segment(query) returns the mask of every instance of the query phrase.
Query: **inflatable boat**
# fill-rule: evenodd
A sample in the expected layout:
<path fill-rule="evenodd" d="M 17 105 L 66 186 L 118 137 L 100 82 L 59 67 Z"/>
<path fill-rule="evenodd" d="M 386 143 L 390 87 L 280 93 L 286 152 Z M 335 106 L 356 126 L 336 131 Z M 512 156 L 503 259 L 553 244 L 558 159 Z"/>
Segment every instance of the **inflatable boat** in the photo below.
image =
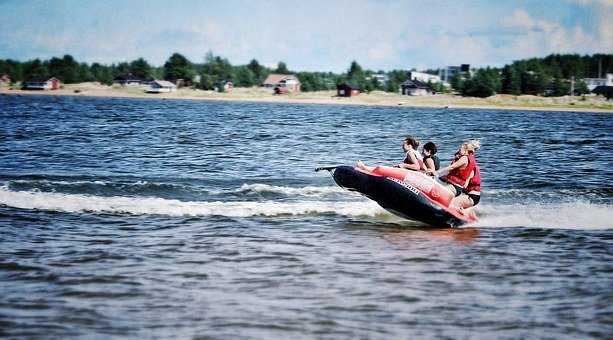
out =
<path fill-rule="evenodd" d="M 454 197 L 454 193 L 439 182 L 431 177 L 419 172 L 398 168 L 380 166 L 365 169 L 347 166 L 319 167 L 315 171 L 328 170 L 337 184 L 342 187 L 351 191 L 356 191 L 373 200 L 386 210 L 400 217 L 421 222 L 434 227 L 456 227 L 469 223 L 478 221 L 473 212 L 456 208 L 450 205 L 451 201 Z"/>

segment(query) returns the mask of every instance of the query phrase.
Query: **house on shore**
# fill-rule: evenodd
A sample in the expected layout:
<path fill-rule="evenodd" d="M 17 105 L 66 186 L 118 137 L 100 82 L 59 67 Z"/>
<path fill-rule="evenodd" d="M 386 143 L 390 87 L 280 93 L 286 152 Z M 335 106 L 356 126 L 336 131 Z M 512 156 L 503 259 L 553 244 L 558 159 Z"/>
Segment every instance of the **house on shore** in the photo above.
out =
<path fill-rule="evenodd" d="M 587 86 L 588 90 L 593 92 L 597 87 L 602 86 L 613 86 L 613 74 L 609 73 L 607 74 L 606 74 L 605 78 L 584 78 L 583 80 Z"/>
<path fill-rule="evenodd" d="M 418 80 L 409 79 L 401 84 L 401 91 L 402 95 L 417 96 L 432 95 L 436 93 L 428 84 Z"/>
<path fill-rule="evenodd" d="M 194 83 L 198 83 L 191 79 L 177 78 L 171 78 L 167 79 L 164 79 L 176 85 L 177 88 L 188 87 L 190 87 L 194 85 Z"/>
<path fill-rule="evenodd" d="M 116 84 L 123 86 L 140 86 L 143 81 L 143 80 L 130 74 L 125 74 L 116 77 L 113 79 L 113 83 Z"/>
<path fill-rule="evenodd" d="M 262 85 L 264 88 L 272 90 L 275 94 L 290 93 L 295 93 L 300 92 L 301 84 L 297 77 L 294 75 L 274 74 L 270 74 L 265 80 Z"/>
<path fill-rule="evenodd" d="M 601 86 L 598 86 L 592 90 L 592 93 L 599 95 L 601 95 L 607 98 L 607 100 L 613 99 L 613 86 L 599 85 Z"/>
<path fill-rule="evenodd" d="M 28 90 L 54 90 L 59 89 L 61 84 L 59 79 L 52 77 L 33 77 L 23 83 L 23 89 Z"/>
<path fill-rule="evenodd" d="M 163 80 L 155 80 L 151 82 L 150 83 L 150 84 L 146 91 L 148 93 L 168 93 L 173 92 L 177 90 L 177 86 L 171 82 Z"/>
<path fill-rule="evenodd" d="M 360 88 L 352 84 L 345 82 L 338 85 L 337 86 L 337 96 L 342 97 L 349 97 L 356 96 L 360 94 Z"/>

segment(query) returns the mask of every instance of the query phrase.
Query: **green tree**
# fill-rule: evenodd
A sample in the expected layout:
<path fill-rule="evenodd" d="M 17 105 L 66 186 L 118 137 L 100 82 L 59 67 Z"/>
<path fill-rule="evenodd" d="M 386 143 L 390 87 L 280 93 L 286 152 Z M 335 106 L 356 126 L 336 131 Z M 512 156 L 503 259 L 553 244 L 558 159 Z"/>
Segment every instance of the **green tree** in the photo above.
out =
<path fill-rule="evenodd" d="M 462 84 L 460 93 L 464 96 L 481 97 L 483 98 L 491 96 L 499 92 L 502 88 L 500 75 L 497 69 L 486 68 L 486 69 L 478 69 L 474 76 L 466 78 Z"/>
<path fill-rule="evenodd" d="M 521 93 L 526 94 L 536 95 L 543 94 L 546 90 L 550 82 L 550 78 L 546 75 L 542 69 L 538 68 L 535 70 L 529 70 L 521 73 L 521 86 L 522 84 Z"/>
<path fill-rule="evenodd" d="M 201 77 L 200 83 L 198 84 L 199 88 L 203 89 L 204 90 L 213 90 L 215 86 L 215 80 L 212 75 L 206 74 L 202 74 Z"/>
<path fill-rule="evenodd" d="M 400 88 L 400 83 L 398 83 L 396 79 L 391 79 L 387 82 L 385 90 L 388 92 L 394 93 L 398 93 Z"/>
<path fill-rule="evenodd" d="M 164 79 L 169 80 L 176 80 L 178 79 L 191 80 L 194 74 L 194 70 L 191 62 L 187 58 L 182 55 L 178 53 L 173 53 L 164 65 Z"/>
<path fill-rule="evenodd" d="M 575 84 L 575 94 L 581 95 L 590 93 L 586 83 L 582 80 L 578 80 Z"/>
<path fill-rule="evenodd" d="M 273 73 L 280 74 L 290 74 L 292 73 L 288 70 L 287 66 L 284 62 L 280 61 L 277 66 L 277 67 L 273 72 Z"/>
<path fill-rule="evenodd" d="M 219 56 L 215 56 L 210 50 L 205 57 L 205 62 L 202 66 L 200 87 L 207 90 L 215 88 L 220 82 L 229 81 L 236 82 L 235 78 L 234 69 L 228 60 Z M 247 84 L 251 81 L 248 74 L 243 73 L 241 81 L 245 84 Z"/>
<path fill-rule="evenodd" d="M 49 77 L 49 73 L 47 67 L 38 59 L 34 59 L 23 64 L 23 80 L 27 81 L 32 78 L 45 77 Z"/>
<path fill-rule="evenodd" d="M 501 92 L 503 93 L 517 95 L 521 94 L 521 78 L 517 70 L 513 66 L 505 65 L 502 71 L 502 87 Z"/>
<path fill-rule="evenodd" d="M 115 64 L 111 65 L 112 72 L 114 77 L 130 74 L 130 65 L 126 62 L 122 62 L 116 65 Z"/>
<path fill-rule="evenodd" d="M 0 60 L 0 75 L 4 74 L 8 74 L 12 82 L 23 81 L 22 65 L 20 62 L 9 59 L 6 60 Z"/>
<path fill-rule="evenodd" d="M 240 66 L 235 68 L 234 72 L 235 76 L 236 85 L 242 87 L 250 87 L 256 85 L 258 83 L 254 74 L 248 66 Z"/>
<path fill-rule="evenodd" d="M 54 57 L 49 60 L 47 64 L 49 75 L 57 78 L 61 81 L 65 83 L 76 83 L 80 81 L 78 71 L 79 73 L 79 65 L 74 59 L 71 55 L 65 55 L 62 59 Z"/>
<path fill-rule="evenodd" d="M 90 68 L 90 71 L 96 81 L 100 82 L 102 84 L 111 85 L 113 81 L 113 75 L 111 67 L 102 65 L 98 63 L 93 63 Z"/>
<path fill-rule="evenodd" d="M 255 79 L 255 83 L 258 84 L 262 83 L 264 79 L 267 75 L 267 72 L 265 67 L 259 64 L 259 63 L 256 59 L 252 59 L 247 66 L 249 69 L 254 75 Z"/>
<path fill-rule="evenodd" d="M 146 60 L 142 58 L 138 58 L 130 63 L 129 68 L 129 73 L 138 78 L 145 80 L 151 78 L 152 74 L 152 68 Z"/>
<path fill-rule="evenodd" d="M 352 61 L 349 68 L 347 72 L 347 81 L 352 84 L 358 87 L 362 91 L 367 91 L 366 79 L 366 75 L 364 71 L 360 65 L 356 61 Z M 370 87 L 367 88 L 370 89 Z"/>
<path fill-rule="evenodd" d="M 88 82 L 95 81 L 95 79 L 93 75 L 90 70 L 89 65 L 86 63 L 80 63 L 77 70 L 77 82 Z"/>
<path fill-rule="evenodd" d="M 554 78 L 553 82 L 552 83 L 552 91 L 551 95 L 559 97 L 560 96 L 568 95 L 570 91 L 570 85 L 566 82 L 562 81 L 564 80 L 560 78 Z"/>
<path fill-rule="evenodd" d="M 465 81 L 467 80 L 463 78 L 463 77 L 459 75 L 455 75 L 449 80 L 451 88 L 457 92 L 462 93 L 464 93 Z"/>

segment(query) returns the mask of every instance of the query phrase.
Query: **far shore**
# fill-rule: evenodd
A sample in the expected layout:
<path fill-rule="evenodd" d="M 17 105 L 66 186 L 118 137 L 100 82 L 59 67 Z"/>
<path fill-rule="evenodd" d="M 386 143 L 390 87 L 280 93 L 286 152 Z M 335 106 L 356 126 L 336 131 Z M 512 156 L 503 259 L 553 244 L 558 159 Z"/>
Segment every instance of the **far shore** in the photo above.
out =
<path fill-rule="evenodd" d="M 509 95 L 497 95 L 486 98 L 462 97 L 457 95 L 443 94 L 428 96 L 405 96 L 398 94 L 375 91 L 348 98 L 336 96 L 336 91 L 303 92 L 298 94 L 276 95 L 262 88 L 235 88 L 232 92 L 222 93 L 186 88 L 182 88 L 172 93 L 152 94 L 145 93 L 145 87 L 137 87 L 107 86 L 96 83 L 66 84 L 57 90 L 39 91 L 29 91 L 0 87 L 0 95 L 34 95 L 100 97 L 133 98 L 178 99 L 220 101 L 232 101 L 278 103 L 330 104 L 343 105 L 394 106 L 441 108 L 466 108 L 489 109 L 522 110 L 556 111 L 599 112 L 613 113 L 613 101 L 608 101 L 600 97 L 588 96 L 541 97 L 526 95 L 519 96 Z"/>

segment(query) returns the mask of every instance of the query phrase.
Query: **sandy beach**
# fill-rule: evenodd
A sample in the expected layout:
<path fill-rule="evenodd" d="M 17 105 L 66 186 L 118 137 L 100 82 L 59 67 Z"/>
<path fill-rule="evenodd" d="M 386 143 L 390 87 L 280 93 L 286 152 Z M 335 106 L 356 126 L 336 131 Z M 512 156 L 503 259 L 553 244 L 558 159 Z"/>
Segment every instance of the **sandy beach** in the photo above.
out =
<path fill-rule="evenodd" d="M 116 97 L 125 98 L 142 98 L 204 100 L 239 101 L 282 103 L 296 103 L 350 105 L 391 106 L 448 108 L 512 109 L 552 111 L 568 111 L 613 112 L 613 101 L 606 101 L 603 97 L 586 96 L 542 97 L 526 95 L 517 96 L 511 95 L 497 95 L 486 98 L 464 97 L 455 95 L 443 94 L 431 96 L 407 96 L 379 91 L 375 91 L 348 98 L 336 96 L 336 91 L 303 92 L 298 94 L 282 95 L 274 95 L 265 89 L 257 87 L 247 88 L 235 88 L 232 92 L 226 93 L 183 88 L 171 93 L 155 94 L 145 93 L 145 87 L 137 87 L 107 86 L 96 83 L 64 84 L 61 89 L 50 91 L 27 91 L 0 87 L 0 95 L 35 95 L 68 96 Z"/>

